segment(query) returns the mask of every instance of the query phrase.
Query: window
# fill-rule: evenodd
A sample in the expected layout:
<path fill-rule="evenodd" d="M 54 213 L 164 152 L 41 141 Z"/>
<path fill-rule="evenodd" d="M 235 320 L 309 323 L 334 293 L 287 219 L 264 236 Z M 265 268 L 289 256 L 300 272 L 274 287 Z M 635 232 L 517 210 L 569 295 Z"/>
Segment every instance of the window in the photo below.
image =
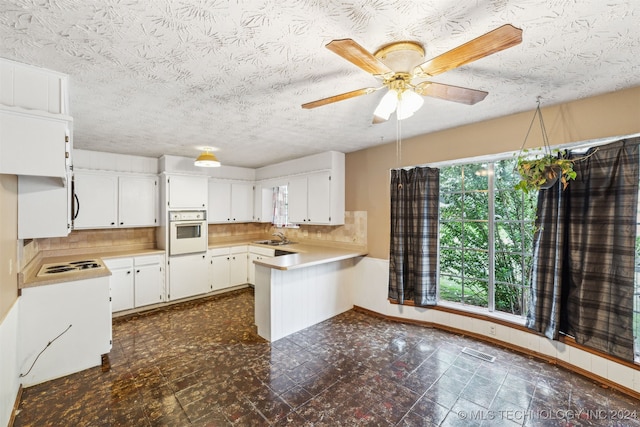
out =
<path fill-rule="evenodd" d="M 537 199 L 537 194 L 527 194 L 512 189 L 519 180 L 514 159 L 489 163 L 458 165 L 440 168 L 440 255 L 439 286 L 440 300 L 448 301 L 486 308 L 490 311 L 498 311 L 522 316 L 526 315 L 529 278 L 531 267 L 534 224 Z"/>
<path fill-rule="evenodd" d="M 273 187 L 273 201 L 272 205 L 273 211 L 273 219 L 272 223 L 277 227 L 285 227 L 288 223 L 288 187 L 285 185 Z"/>

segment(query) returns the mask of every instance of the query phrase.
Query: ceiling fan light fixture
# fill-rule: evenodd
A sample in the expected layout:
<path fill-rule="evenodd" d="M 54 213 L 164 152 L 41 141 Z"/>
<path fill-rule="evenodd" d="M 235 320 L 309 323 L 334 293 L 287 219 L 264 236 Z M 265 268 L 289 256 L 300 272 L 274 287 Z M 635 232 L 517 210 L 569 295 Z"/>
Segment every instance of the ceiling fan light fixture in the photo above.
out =
<path fill-rule="evenodd" d="M 410 117 L 417 111 L 421 108 L 424 102 L 423 98 L 412 90 L 404 90 L 399 96 L 398 104 L 397 109 L 397 119 L 402 120 Z"/>
<path fill-rule="evenodd" d="M 396 110 L 398 104 L 399 98 L 398 93 L 395 89 L 390 89 L 382 98 L 375 111 L 374 112 L 374 116 L 384 120 L 388 120 L 391 114 Z"/>
<path fill-rule="evenodd" d="M 198 167 L 220 167 L 221 164 L 215 155 L 209 149 L 205 149 L 198 157 L 194 162 L 194 165 Z"/>

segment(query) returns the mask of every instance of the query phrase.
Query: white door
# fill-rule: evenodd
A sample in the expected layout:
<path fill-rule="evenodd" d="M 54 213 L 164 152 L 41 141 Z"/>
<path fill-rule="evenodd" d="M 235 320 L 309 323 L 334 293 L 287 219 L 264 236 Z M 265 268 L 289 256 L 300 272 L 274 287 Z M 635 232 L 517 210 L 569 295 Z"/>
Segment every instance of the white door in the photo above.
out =
<path fill-rule="evenodd" d="M 76 217 L 74 221 L 74 228 L 78 229 L 85 228 L 103 228 L 116 227 L 117 217 L 117 205 L 118 177 L 113 174 L 100 174 L 78 172 L 74 173 L 76 204 Z"/>
<path fill-rule="evenodd" d="M 248 270 L 247 272 L 248 260 L 247 253 L 246 252 L 242 253 L 232 253 L 230 261 L 230 281 L 229 286 L 235 286 L 245 284 L 248 282 Z"/>
<path fill-rule="evenodd" d="M 291 178 L 288 183 L 287 193 L 288 199 L 288 221 L 291 223 L 302 223 L 307 222 L 307 178 L 305 177 Z"/>
<path fill-rule="evenodd" d="M 207 219 L 208 223 L 225 223 L 231 221 L 231 184 L 227 182 L 219 182 L 210 180 L 208 186 L 208 214 Z"/>
<path fill-rule="evenodd" d="M 169 178 L 169 207 L 173 209 L 192 209 L 207 208 L 208 193 L 207 189 L 208 185 L 208 177 L 191 176 L 171 175 Z"/>
<path fill-rule="evenodd" d="M 127 268 L 111 269 L 112 274 L 110 278 L 112 311 L 115 312 L 134 308 L 134 281 L 133 266 Z"/>
<path fill-rule="evenodd" d="M 119 181 L 119 209 L 118 213 L 119 225 L 124 227 L 153 226 L 157 226 L 157 210 L 158 212 L 157 199 L 158 189 L 156 177 L 129 176 L 120 176 Z"/>
<path fill-rule="evenodd" d="M 329 172 L 321 172 L 323 173 L 312 174 L 307 177 L 307 217 L 309 222 L 317 224 L 329 224 L 331 221 L 331 176 Z"/>
<path fill-rule="evenodd" d="M 231 220 L 235 222 L 251 222 L 253 219 L 253 184 L 241 183 L 233 183 L 231 186 Z"/>
<path fill-rule="evenodd" d="M 20 175 L 18 179 L 18 239 L 32 238 L 63 237 L 68 236 L 71 222 L 70 213 L 70 190 L 71 184 L 70 179 L 64 181 L 56 177 L 41 177 Z"/>
<path fill-rule="evenodd" d="M 254 222 L 264 222 L 268 223 L 273 221 L 273 187 L 267 187 L 260 185 L 256 185 L 254 191 L 254 199 L 253 206 L 254 210 L 253 219 Z"/>
<path fill-rule="evenodd" d="M 162 283 L 161 278 L 161 271 L 160 264 L 150 264 L 150 265 L 135 266 L 135 306 L 138 307 L 162 302 L 162 291 L 161 287 Z"/>
<path fill-rule="evenodd" d="M 207 277 L 208 268 L 206 255 L 200 254 L 192 254 L 190 255 L 183 255 L 170 257 L 169 264 L 169 295 L 168 299 L 171 301 L 191 296 L 202 294 L 207 292 L 209 288 Z"/>
<path fill-rule="evenodd" d="M 230 255 L 222 255 L 220 256 L 211 256 L 211 270 L 210 276 L 211 286 L 211 290 L 218 290 L 223 289 L 229 287 L 230 279 Z"/>
<path fill-rule="evenodd" d="M 66 137 L 68 133 L 68 125 L 66 121 L 4 111 L 0 111 L 0 166 L 0 174 L 65 177 L 66 172 Z"/>

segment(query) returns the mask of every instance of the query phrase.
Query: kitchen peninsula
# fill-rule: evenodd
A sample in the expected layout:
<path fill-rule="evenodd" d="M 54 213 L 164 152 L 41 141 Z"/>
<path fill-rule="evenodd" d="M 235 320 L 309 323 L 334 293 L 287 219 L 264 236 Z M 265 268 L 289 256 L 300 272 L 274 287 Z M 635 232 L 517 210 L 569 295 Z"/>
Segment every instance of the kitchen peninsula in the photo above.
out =
<path fill-rule="evenodd" d="M 356 262 L 367 253 L 364 249 L 306 245 L 295 246 L 296 253 L 273 258 L 255 261 L 255 320 L 258 334 L 269 341 L 274 341 L 335 316 L 352 308 L 350 293 Z"/>

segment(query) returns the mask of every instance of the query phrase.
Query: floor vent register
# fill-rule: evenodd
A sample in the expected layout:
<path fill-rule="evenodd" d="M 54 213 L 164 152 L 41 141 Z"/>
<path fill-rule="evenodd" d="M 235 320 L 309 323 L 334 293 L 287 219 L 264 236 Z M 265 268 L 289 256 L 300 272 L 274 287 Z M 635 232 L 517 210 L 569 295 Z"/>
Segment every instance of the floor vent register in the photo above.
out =
<path fill-rule="evenodd" d="M 465 346 L 461 352 L 483 360 L 489 362 L 493 362 L 495 361 L 495 357 L 477 350 L 466 347 Z"/>

